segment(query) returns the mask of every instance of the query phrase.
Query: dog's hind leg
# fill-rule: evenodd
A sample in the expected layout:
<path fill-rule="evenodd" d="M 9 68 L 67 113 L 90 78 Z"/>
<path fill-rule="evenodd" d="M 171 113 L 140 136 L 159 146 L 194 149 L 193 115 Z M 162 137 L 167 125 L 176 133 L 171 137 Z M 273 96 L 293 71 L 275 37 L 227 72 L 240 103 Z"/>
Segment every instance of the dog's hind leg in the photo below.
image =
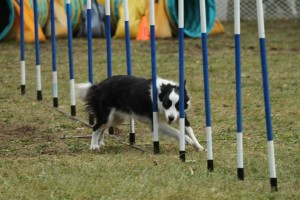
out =
<path fill-rule="evenodd" d="M 193 146 L 198 150 L 201 151 L 205 149 L 200 145 L 200 144 L 194 134 L 193 129 L 192 129 L 188 120 L 186 116 L 185 118 L 185 130 L 186 132 L 193 141 L 194 142 Z"/>
<path fill-rule="evenodd" d="M 170 136 L 177 139 L 178 140 L 179 140 L 179 136 L 180 132 L 176 129 L 172 127 L 167 124 L 163 123 L 158 123 L 158 131 L 163 134 L 169 136 Z M 185 135 L 185 140 L 187 144 L 194 145 L 194 141 L 187 135 Z"/>

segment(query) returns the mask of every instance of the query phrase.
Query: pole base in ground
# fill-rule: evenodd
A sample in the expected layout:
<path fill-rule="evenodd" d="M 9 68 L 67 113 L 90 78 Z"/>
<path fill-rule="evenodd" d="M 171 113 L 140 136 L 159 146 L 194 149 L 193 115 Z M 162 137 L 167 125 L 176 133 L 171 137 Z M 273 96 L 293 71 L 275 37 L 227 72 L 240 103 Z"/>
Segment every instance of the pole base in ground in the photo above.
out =
<path fill-rule="evenodd" d="M 21 85 L 21 94 L 24 95 L 25 95 L 26 92 L 25 85 Z"/>
<path fill-rule="evenodd" d="M 94 125 L 94 115 L 93 114 L 89 114 L 89 125 L 92 125 L 90 126 Z"/>
<path fill-rule="evenodd" d="M 110 135 L 114 135 L 114 128 L 113 127 L 109 127 L 109 133 Z"/>
<path fill-rule="evenodd" d="M 135 143 L 135 133 L 130 133 L 129 136 L 129 141 L 130 145 L 136 144 Z"/>
<path fill-rule="evenodd" d="M 76 116 L 76 106 L 75 105 L 71 105 L 71 116 Z"/>
<path fill-rule="evenodd" d="M 185 151 L 179 151 L 179 157 L 181 161 L 185 162 Z"/>
<path fill-rule="evenodd" d="M 274 191 L 278 191 L 277 178 L 270 178 L 271 190 Z"/>
<path fill-rule="evenodd" d="M 53 99 L 53 107 L 57 108 L 58 106 L 58 99 L 59 98 L 55 97 Z"/>
<path fill-rule="evenodd" d="M 237 168 L 237 172 L 238 180 L 244 180 L 244 168 Z"/>
<path fill-rule="evenodd" d="M 207 160 L 207 169 L 211 172 L 213 172 L 214 169 L 213 160 Z"/>
<path fill-rule="evenodd" d="M 159 142 L 160 141 L 154 141 L 153 144 L 154 150 L 154 154 L 156 154 L 160 153 Z"/>
<path fill-rule="evenodd" d="M 37 91 L 37 100 L 42 100 L 43 99 L 42 96 L 42 91 Z"/>

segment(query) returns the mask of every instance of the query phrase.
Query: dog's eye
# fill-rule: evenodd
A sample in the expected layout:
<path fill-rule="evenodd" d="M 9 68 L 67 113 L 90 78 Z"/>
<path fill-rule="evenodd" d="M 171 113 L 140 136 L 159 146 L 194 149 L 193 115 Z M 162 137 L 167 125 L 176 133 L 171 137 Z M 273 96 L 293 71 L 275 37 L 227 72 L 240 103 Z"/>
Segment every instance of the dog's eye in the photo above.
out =
<path fill-rule="evenodd" d="M 188 103 L 185 103 L 184 109 L 186 110 L 188 107 Z"/>
<path fill-rule="evenodd" d="M 180 107 L 179 109 L 179 104 L 178 101 L 175 105 L 175 107 L 179 112 Z M 185 111 L 188 107 L 188 104 L 186 103 L 185 102 L 184 109 Z"/>
<path fill-rule="evenodd" d="M 175 107 L 177 110 L 178 112 L 179 110 L 179 104 L 178 101 L 175 105 Z"/>
<path fill-rule="evenodd" d="M 166 100 L 168 101 L 164 101 L 163 104 L 164 107 L 167 108 L 171 107 L 172 103 L 171 100 Z"/>

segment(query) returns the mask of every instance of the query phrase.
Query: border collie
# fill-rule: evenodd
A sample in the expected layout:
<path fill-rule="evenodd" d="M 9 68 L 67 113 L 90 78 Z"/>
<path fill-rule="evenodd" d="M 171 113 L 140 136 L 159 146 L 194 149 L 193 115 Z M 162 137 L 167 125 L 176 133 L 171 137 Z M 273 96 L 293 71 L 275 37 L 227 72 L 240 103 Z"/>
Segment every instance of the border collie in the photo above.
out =
<path fill-rule="evenodd" d="M 93 126 L 93 131 L 90 149 L 94 150 L 104 146 L 104 131 L 109 127 L 120 125 L 126 118 L 131 117 L 152 127 L 153 116 L 152 103 L 153 98 L 152 91 L 152 79 L 147 79 L 123 75 L 117 75 L 119 76 L 114 76 L 101 82 L 97 85 L 93 85 L 89 83 L 76 84 L 76 95 L 85 102 L 88 113 L 94 114 L 97 123 Z M 157 78 L 156 86 L 157 84 L 158 104 L 158 129 L 159 133 L 175 138 L 179 140 L 179 131 L 168 124 L 175 122 L 179 117 L 179 86 L 173 81 Z M 198 150 L 200 151 L 204 149 L 199 143 L 194 134 L 194 133 L 186 116 L 185 119 L 185 129 L 186 133 L 185 138 L 186 143 L 194 146 Z M 184 105 L 186 110 L 189 108 L 190 101 L 185 88 L 185 100 Z"/>

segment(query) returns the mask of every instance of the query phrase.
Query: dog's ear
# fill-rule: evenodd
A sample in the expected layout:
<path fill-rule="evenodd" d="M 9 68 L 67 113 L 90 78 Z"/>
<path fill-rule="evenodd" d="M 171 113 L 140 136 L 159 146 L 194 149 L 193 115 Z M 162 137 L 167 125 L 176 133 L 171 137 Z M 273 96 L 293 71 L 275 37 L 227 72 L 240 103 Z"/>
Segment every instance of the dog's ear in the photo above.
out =
<path fill-rule="evenodd" d="M 166 85 L 164 84 L 162 84 L 160 90 L 161 88 L 161 91 L 159 95 L 159 100 L 162 101 L 163 99 L 163 95 L 166 88 Z"/>

